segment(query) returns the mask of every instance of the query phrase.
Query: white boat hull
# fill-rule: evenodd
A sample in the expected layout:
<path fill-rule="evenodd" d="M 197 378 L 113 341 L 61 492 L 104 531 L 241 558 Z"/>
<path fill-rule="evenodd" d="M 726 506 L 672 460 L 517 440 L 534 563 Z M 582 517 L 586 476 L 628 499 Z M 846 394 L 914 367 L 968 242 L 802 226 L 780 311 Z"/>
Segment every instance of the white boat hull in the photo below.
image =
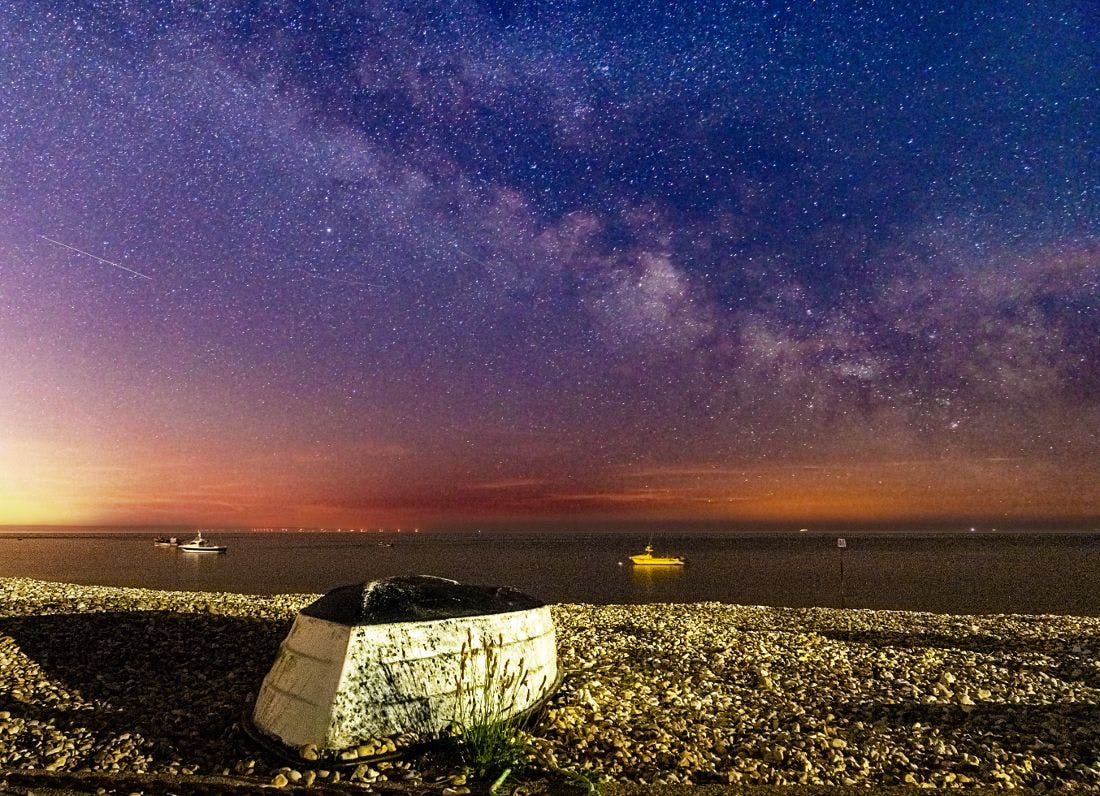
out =
<path fill-rule="evenodd" d="M 185 552 L 196 553 L 221 554 L 226 552 L 226 546 L 216 545 L 204 538 L 201 531 L 200 531 L 195 539 L 177 546 Z"/>
<path fill-rule="evenodd" d="M 413 733 L 431 737 L 478 708 L 488 694 L 499 717 L 520 713 L 539 703 L 557 683 L 556 630 L 548 606 L 525 610 L 458 618 L 353 626 L 299 614 L 259 692 L 252 719 L 258 729 L 293 748 L 311 744 L 323 749 L 342 749 L 367 738 Z M 518 684 L 506 695 L 499 694 L 500 672 L 523 672 Z M 486 671 L 486 649 L 492 646 L 496 672 Z"/>

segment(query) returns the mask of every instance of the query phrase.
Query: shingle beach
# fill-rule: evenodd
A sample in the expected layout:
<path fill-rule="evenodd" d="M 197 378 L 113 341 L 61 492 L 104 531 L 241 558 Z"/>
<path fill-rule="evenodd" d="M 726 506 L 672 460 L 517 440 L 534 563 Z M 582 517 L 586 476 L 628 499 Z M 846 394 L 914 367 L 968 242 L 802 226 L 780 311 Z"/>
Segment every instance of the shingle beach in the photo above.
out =
<path fill-rule="evenodd" d="M 532 776 L 552 781 L 568 770 L 619 787 L 665 784 L 892 786 L 1096 791 L 1100 782 L 1100 619 L 1056 616 L 956 616 L 862 610 L 769 608 L 705 603 L 616 606 L 554 605 L 564 682 L 532 736 Z M 318 770 L 271 757 L 241 726 L 296 612 L 317 595 L 252 596 L 67 585 L 3 578 L 0 582 L 0 785 L 25 775 L 99 779 L 144 777 L 166 782 L 206 777 L 230 789 L 252 786 L 463 793 L 478 786 L 415 755 L 389 763 Z"/>

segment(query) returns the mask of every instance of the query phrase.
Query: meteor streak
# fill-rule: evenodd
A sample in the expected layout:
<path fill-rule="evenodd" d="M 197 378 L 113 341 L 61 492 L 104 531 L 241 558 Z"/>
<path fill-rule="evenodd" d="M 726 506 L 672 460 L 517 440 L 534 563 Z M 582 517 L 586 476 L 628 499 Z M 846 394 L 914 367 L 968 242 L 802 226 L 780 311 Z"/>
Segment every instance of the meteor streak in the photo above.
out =
<path fill-rule="evenodd" d="M 486 262 L 476 257 L 463 249 L 456 243 L 454 244 L 454 249 L 467 258 L 487 268 L 491 267 Z"/>
<path fill-rule="evenodd" d="M 120 269 L 137 276 L 152 281 L 152 277 L 120 264 L 97 256 L 81 249 L 43 235 L 38 235 L 38 237 L 51 243 L 89 257 L 97 261 Z"/>

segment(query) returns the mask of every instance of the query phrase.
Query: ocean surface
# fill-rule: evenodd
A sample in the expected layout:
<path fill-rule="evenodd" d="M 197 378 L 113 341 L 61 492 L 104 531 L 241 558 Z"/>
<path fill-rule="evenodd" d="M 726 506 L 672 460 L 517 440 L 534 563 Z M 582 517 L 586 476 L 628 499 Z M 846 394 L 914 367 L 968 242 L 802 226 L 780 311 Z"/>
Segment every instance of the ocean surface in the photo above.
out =
<path fill-rule="evenodd" d="M 657 552 L 687 556 L 688 565 L 681 569 L 634 569 L 627 556 L 640 551 L 649 539 L 639 534 L 507 534 L 215 532 L 205 534 L 217 543 L 229 545 L 226 555 L 198 555 L 152 545 L 154 533 L 103 533 L 78 535 L 0 534 L 0 574 L 74 583 L 250 593 L 323 592 L 338 585 L 402 574 L 431 574 L 474 583 L 512 585 L 549 602 L 635 603 L 715 601 L 753 605 L 855 607 L 958 613 L 1042 613 L 1100 615 L 1100 534 L 993 535 L 989 533 L 845 536 L 846 548 L 838 548 L 835 534 L 659 536 L 653 541 Z"/>

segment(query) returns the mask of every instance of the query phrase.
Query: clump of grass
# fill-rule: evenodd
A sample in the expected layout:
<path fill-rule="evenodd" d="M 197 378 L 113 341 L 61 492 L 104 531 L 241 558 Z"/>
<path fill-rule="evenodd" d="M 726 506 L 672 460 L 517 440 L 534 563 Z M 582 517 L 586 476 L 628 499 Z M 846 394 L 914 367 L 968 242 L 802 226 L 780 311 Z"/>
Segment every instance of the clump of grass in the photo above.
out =
<path fill-rule="evenodd" d="M 528 729 L 533 717 L 530 711 L 519 710 L 520 699 L 533 693 L 528 685 L 529 673 L 522 657 L 513 669 L 511 661 L 502 661 L 503 637 L 483 637 L 481 645 L 475 646 L 471 629 L 460 651 L 461 659 L 457 679 L 455 714 L 451 727 L 451 734 L 463 763 L 476 779 L 490 783 L 488 792 L 495 795 L 508 779 L 533 763 L 562 777 L 566 783 L 590 796 L 597 796 L 600 792 L 599 773 L 559 768 L 541 757 L 531 743 Z M 546 684 L 545 675 L 537 690 L 541 694 Z"/>
<path fill-rule="evenodd" d="M 528 672 L 522 658 L 514 668 L 511 661 L 502 661 L 503 638 L 484 638 L 481 645 L 475 647 L 471 629 L 461 651 L 461 660 L 457 680 L 455 715 L 452 727 L 452 733 L 463 762 L 478 780 L 492 781 L 491 793 L 500 787 L 512 772 L 524 766 L 529 759 L 530 747 L 526 731 L 528 716 L 517 709 L 521 694 L 530 693 L 527 688 Z"/>
<path fill-rule="evenodd" d="M 566 778 L 566 780 L 582 789 L 587 796 L 596 796 L 601 793 L 599 778 L 599 774 L 595 772 L 582 772 L 578 770 L 566 769 L 554 769 L 559 773 Z"/>

